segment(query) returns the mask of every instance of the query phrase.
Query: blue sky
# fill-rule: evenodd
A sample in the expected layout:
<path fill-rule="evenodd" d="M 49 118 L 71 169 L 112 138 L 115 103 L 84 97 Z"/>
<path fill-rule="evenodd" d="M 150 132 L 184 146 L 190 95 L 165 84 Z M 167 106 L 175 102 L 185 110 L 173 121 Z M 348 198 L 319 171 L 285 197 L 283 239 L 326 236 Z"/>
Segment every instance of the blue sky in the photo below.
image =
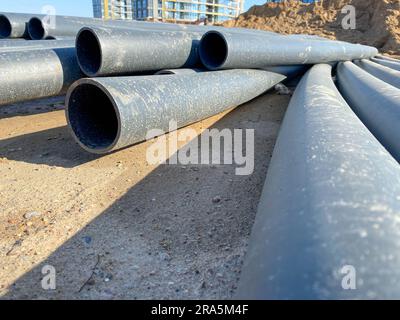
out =
<path fill-rule="evenodd" d="M 90 17 L 93 15 L 92 10 L 92 0 L 1 0 L 0 7 L 0 11 L 13 12 L 41 13 L 42 7 L 46 5 L 51 5 L 55 7 L 57 11 L 57 14 L 63 15 L 82 16 L 86 16 Z M 265 2 L 265 0 L 245 0 L 245 6 L 246 10 L 255 4 L 261 4 Z"/>

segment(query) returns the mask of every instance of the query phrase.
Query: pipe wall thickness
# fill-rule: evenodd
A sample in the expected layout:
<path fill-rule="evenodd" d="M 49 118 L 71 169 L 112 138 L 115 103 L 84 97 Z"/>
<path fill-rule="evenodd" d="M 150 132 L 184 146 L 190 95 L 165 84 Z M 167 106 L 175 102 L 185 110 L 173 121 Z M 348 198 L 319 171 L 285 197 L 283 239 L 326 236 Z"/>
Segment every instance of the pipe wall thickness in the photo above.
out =
<path fill-rule="evenodd" d="M 116 28 L 92 27 L 86 27 L 81 29 L 77 37 L 76 42 L 78 61 L 83 72 L 90 77 L 100 76 L 123 75 L 131 74 L 136 72 L 151 71 L 166 69 L 190 68 L 198 66 L 200 63 L 198 55 L 198 43 L 203 33 L 180 32 L 166 31 L 167 32 L 149 31 L 144 32 L 142 31 Z"/>
<path fill-rule="evenodd" d="M 260 95 L 286 78 L 282 75 L 260 70 L 229 70 L 221 72 L 205 72 L 186 75 L 165 75 L 134 77 L 119 77 L 82 79 L 73 84 L 67 94 L 66 101 L 66 116 L 74 137 L 81 146 L 89 152 L 101 154 L 117 150 L 145 140 L 149 131 L 153 129 L 168 131 L 170 120 L 176 121 L 179 128 L 214 115 L 244 103 Z"/>
<path fill-rule="evenodd" d="M 9 104 L 17 102 L 53 96 L 63 94 L 71 84 L 83 76 L 76 59 L 76 54 L 74 46 L 69 48 L 49 49 L 10 52 L 0 53 L 0 105 Z"/>
<path fill-rule="evenodd" d="M 397 222 L 400 218 L 400 166 L 380 144 L 355 115 L 338 92 L 331 78 L 331 65 L 316 65 L 304 76 L 293 96 L 284 119 L 269 168 L 244 264 L 236 298 L 243 299 L 400 299 L 400 233 Z M 344 277 L 352 271 L 356 272 L 356 290 L 344 290 L 341 283 L 349 284 Z"/>
<path fill-rule="evenodd" d="M 382 144 L 393 156 L 398 161 L 400 161 L 400 90 L 373 76 L 350 62 L 346 62 L 338 64 L 337 73 L 338 86 L 343 96 L 354 111 L 369 129 Z"/>
<path fill-rule="evenodd" d="M 31 18 L 38 15 L 33 14 L 11 13 L 4 12 L 0 14 L 0 38 L 29 38 L 28 27 L 28 23 Z"/>
<path fill-rule="evenodd" d="M 353 44 L 337 41 L 315 40 L 298 40 L 292 39 L 289 41 L 283 37 L 265 37 L 261 39 L 255 36 L 223 33 L 216 31 L 209 31 L 202 38 L 200 42 L 199 52 L 201 60 L 204 66 L 211 70 L 235 68 L 262 68 L 267 66 L 282 65 L 311 64 L 368 58 L 374 56 L 378 53 L 377 49 L 366 46 Z"/>
<path fill-rule="evenodd" d="M 358 61 L 353 61 L 356 65 L 369 73 L 379 79 L 399 89 L 400 89 L 400 72 L 384 66 L 365 59 Z"/>

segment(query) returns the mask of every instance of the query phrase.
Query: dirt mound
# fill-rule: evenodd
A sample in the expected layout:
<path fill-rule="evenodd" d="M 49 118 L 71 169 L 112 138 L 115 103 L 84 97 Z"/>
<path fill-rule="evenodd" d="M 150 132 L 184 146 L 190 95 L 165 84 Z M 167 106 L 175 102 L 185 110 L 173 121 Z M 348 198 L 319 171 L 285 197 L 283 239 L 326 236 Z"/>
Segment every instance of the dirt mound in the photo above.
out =
<path fill-rule="evenodd" d="M 345 41 L 370 45 L 376 47 L 382 52 L 394 55 L 400 56 L 400 0 L 322 0 L 316 3 L 308 4 L 297 1 L 286 1 L 279 3 L 267 3 L 263 5 L 254 6 L 234 20 L 225 22 L 223 26 L 232 27 L 244 27 L 278 32 L 284 34 L 312 34 Z M 356 30 L 345 30 L 342 26 L 342 21 L 347 14 L 340 11 L 347 5 L 353 5 L 356 9 Z"/>

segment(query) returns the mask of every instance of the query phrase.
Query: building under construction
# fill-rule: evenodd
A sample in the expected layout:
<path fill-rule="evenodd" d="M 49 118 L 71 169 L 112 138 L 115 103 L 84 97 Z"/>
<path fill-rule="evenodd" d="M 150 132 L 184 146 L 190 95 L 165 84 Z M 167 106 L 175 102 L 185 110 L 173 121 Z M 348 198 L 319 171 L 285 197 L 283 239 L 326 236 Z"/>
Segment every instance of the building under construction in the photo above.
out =
<path fill-rule="evenodd" d="M 244 0 L 93 0 L 93 4 L 94 16 L 98 18 L 111 19 L 129 19 L 187 23 L 198 23 L 202 22 L 215 23 L 219 23 L 237 17 L 243 10 Z"/>

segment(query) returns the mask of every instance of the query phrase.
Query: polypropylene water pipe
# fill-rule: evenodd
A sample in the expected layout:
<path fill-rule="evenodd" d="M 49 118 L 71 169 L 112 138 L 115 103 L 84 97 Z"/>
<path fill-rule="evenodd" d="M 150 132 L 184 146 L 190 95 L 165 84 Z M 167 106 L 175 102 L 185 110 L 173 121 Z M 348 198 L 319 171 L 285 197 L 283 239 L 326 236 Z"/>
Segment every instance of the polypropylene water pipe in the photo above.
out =
<path fill-rule="evenodd" d="M 400 63 L 400 60 L 390 57 L 382 55 L 377 55 L 375 58 L 379 59 L 384 60 L 395 62 Z"/>
<path fill-rule="evenodd" d="M 355 64 L 372 75 L 381 80 L 399 89 L 400 89 L 400 71 L 398 71 L 373 62 L 365 59 L 364 59 L 360 61 L 354 61 Z"/>
<path fill-rule="evenodd" d="M 136 77 L 119 77 L 82 79 L 73 84 L 67 94 L 66 101 L 66 114 L 69 126 L 77 142 L 87 151 L 100 154 L 110 152 L 145 140 L 149 130 L 155 129 L 168 131 L 170 121 L 176 121 L 179 128 L 214 115 L 246 102 L 263 93 L 284 79 L 282 75 L 260 70 L 229 70 L 220 72 L 204 72 L 186 75 L 159 75 Z"/>
<path fill-rule="evenodd" d="M 81 28 L 87 26 L 95 26 L 128 28 L 158 31 L 176 31 L 199 32 L 203 33 L 209 30 L 229 30 L 230 33 L 234 33 L 260 35 L 268 35 L 272 36 L 278 34 L 266 31 L 241 28 L 228 28 L 209 26 L 198 26 L 182 24 L 136 21 L 116 20 L 104 20 L 91 18 L 60 16 L 55 16 L 54 24 L 50 25 L 40 17 L 33 17 L 28 24 L 28 31 L 32 39 L 38 40 L 46 38 L 48 36 L 76 36 Z"/>
<path fill-rule="evenodd" d="M 188 68 L 197 66 L 200 64 L 198 56 L 198 42 L 202 35 L 201 33 L 178 32 L 170 31 L 165 32 L 149 31 L 144 32 L 142 31 L 116 28 L 94 27 L 84 27 L 80 31 L 77 37 L 76 42 L 77 54 L 79 63 L 83 72 L 90 77 L 99 76 L 122 75 L 131 74 L 137 72 L 159 70 L 163 69 Z"/>
<path fill-rule="evenodd" d="M 398 161 L 400 161 L 400 90 L 373 76 L 350 62 L 346 62 L 338 64 L 337 73 L 338 86 L 342 94 L 348 103 L 363 122 L 382 144 L 393 156 Z"/>
<path fill-rule="evenodd" d="M 4 40 L 0 42 L 0 52 L 17 51 L 37 50 L 42 49 L 65 48 L 69 48 L 74 47 L 76 41 L 72 40 L 49 40 L 27 41 Z"/>
<path fill-rule="evenodd" d="M 76 59 L 75 47 L 68 48 L 48 49 L 8 52 L 0 53 L 0 105 L 9 104 L 21 101 L 53 96 L 64 93 L 71 84 L 83 76 Z"/>
<path fill-rule="evenodd" d="M 321 40 L 298 40 L 292 39 L 288 40 L 283 37 L 265 37 L 261 39 L 255 36 L 223 33 L 215 31 L 209 31 L 202 38 L 200 42 L 199 52 L 202 63 L 211 70 L 234 68 L 262 68 L 267 66 L 276 65 L 311 64 L 325 62 L 329 62 L 368 58 L 376 55 L 378 51 L 374 48 L 366 46 L 340 42 Z"/>
<path fill-rule="evenodd" d="M 295 92 L 286 113 L 269 167 L 241 276 L 236 298 L 243 299 L 400 299 L 400 235 L 398 223 L 400 216 L 400 166 L 381 145 L 355 115 L 338 92 L 331 78 L 331 67 L 327 65 L 316 65 L 305 75 Z"/>
<path fill-rule="evenodd" d="M 0 14 L 0 38 L 29 38 L 28 29 L 27 30 L 28 21 L 33 17 L 39 15 L 32 14 L 10 13 L 4 12 Z"/>
<path fill-rule="evenodd" d="M 400 71 L 400 63 L 399 63 L 392 61 L 380 59 L 375 58 L 371 58 L 371 62 L 372 61 L 374 62 L 390 68 L 397 71 Z"/>

